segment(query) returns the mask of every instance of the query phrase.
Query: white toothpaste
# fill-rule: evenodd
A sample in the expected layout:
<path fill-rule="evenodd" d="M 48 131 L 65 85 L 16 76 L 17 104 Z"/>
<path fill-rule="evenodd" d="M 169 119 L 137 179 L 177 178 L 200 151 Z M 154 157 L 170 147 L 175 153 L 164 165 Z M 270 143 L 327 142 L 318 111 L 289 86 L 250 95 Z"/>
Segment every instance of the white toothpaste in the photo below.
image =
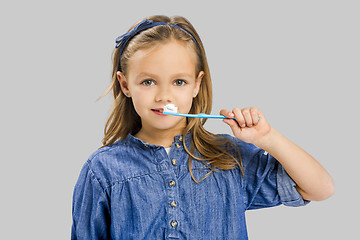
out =
<path fill-rule="evenodd" d="M 167 104 L 165 107 L 164 105 L 163 112 L 166 112 L 177 113 L 177 109 L 179 109 L 173 104 Z"/>

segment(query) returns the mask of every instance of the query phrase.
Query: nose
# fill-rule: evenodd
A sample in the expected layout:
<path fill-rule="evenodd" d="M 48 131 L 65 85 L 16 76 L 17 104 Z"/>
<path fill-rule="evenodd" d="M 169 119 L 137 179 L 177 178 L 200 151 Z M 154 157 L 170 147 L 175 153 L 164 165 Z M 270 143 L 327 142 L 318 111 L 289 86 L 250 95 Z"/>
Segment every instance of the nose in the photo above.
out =
<path fill-rule="evenodd" d="M 171 89 L 169 87 L 161 86 L 163 87 L 159 87 L 156 93 L 155 100 L 157 102 L 171 103 L 173 101 L 172 92 L 171 94 Z"/>

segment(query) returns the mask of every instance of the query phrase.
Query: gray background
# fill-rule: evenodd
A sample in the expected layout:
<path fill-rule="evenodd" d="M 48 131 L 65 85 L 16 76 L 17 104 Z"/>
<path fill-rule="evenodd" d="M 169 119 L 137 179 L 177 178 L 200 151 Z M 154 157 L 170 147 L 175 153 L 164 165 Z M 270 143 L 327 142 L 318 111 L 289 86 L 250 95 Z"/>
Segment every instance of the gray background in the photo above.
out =
<path fill-rule="evenodd" d="M 249 239 L 351 239 L 359 233 L 355 217 L 359 214 L 358 171 L 359 100 L 358 91 L 360 53 L 359 44 L 359 4 L 355 1 L 322 1 L 318 0 L 288 1 L 168 1 L 22 1 L 2 1 L 0 8 L 1 40 L 0 48 L 1 106 L 1 171 L 0 175 L 1 193 L 0 201 L 1 239 L 68 239 L 70 235 L 72 192 L 82 166 L 92 152 L 100 146 L 105 122 L 108 116 L 111 102 L 110 95 L 100 101 L 95 100 L 108 88 L 111 72 L 111 55 L 114 45 L 114 39 L 143 17 L 155 14 L 182 15 L 190 20 L 203 40 L 206 49 L 214 86 L 214 100 L 213 113 L 218 113 L 221 108 L 256 106 L 262 110 L 271 124 L 286 136 L 318 159 L 328 170 L 335 180 L 336 192 L 332 198 L 322 202 L 315 202 L 303 208 L 280 207 L 247 212 Z M 211 120 L 206 125 L 208 130 L 218 133 L 231 133 L 230 129 L 219 120 Z"/>

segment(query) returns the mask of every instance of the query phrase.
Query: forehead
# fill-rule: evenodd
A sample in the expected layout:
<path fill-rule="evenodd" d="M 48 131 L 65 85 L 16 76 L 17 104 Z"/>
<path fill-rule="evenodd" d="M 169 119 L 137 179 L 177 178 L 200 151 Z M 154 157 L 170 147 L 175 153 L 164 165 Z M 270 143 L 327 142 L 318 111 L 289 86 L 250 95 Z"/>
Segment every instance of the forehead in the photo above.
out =
<path fill-rule="evenodd" d="M 129 60 L 128 70 L 128 74 L 129 78 L 133 77 L 137 77 L 140 73 L 145 72 L 150 73 L 156 75 L 161 74 L 161 75 L 182 73 L 190 75 L 195 76 L 196 62 L 196 54 L 185 42 L 173 40 L 168 42 L 156 44 L 154 47 L 138 50 Z"/>

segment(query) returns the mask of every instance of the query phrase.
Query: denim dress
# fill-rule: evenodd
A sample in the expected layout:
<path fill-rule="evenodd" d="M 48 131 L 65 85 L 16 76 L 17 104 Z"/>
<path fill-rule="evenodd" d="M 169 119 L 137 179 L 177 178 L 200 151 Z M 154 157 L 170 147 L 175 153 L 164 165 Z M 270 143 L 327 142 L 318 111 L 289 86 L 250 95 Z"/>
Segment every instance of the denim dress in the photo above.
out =
<path fill-rule="evenodd" d="M 295 184 L 276 159 L 262 149 L 226 134 L 220 135 L 231 140 L 237 147 L 241 154 L 245 176 L 244 177 L 238 167 L 231 170 L 223 170 L 217 169 L 201 182 L 197 183 L 193 180 L 188 168 L 188 160 L 189 156 L 184 149 L 182 135 L 176 135 L 168 155 L 164 147 L 149 144 L 129 134 L 125 139 L 118 141 L 113 144 L 102 148 L 93 153 L 83 167 L 74 189 L 72 213 L 73 217 L 71 239 L 137 239 L 239 239 L 243 240 L 248 239 L 246 226 L 245 215 L 246 210 L 263 208 L 276 206 L 282 204 L 293 207 L 306 205 L 308 201 L 303 200 L 300 194 L 296 191 Z M 211 170 L 198 160 L 192 160 L 192 171 L 195 179 L 199 180 Z M 191 138 L 189 132 L 185 137 L 185 143 L 189 150 Z M 228 152 L 236 156 L 235 149 Z"/>

